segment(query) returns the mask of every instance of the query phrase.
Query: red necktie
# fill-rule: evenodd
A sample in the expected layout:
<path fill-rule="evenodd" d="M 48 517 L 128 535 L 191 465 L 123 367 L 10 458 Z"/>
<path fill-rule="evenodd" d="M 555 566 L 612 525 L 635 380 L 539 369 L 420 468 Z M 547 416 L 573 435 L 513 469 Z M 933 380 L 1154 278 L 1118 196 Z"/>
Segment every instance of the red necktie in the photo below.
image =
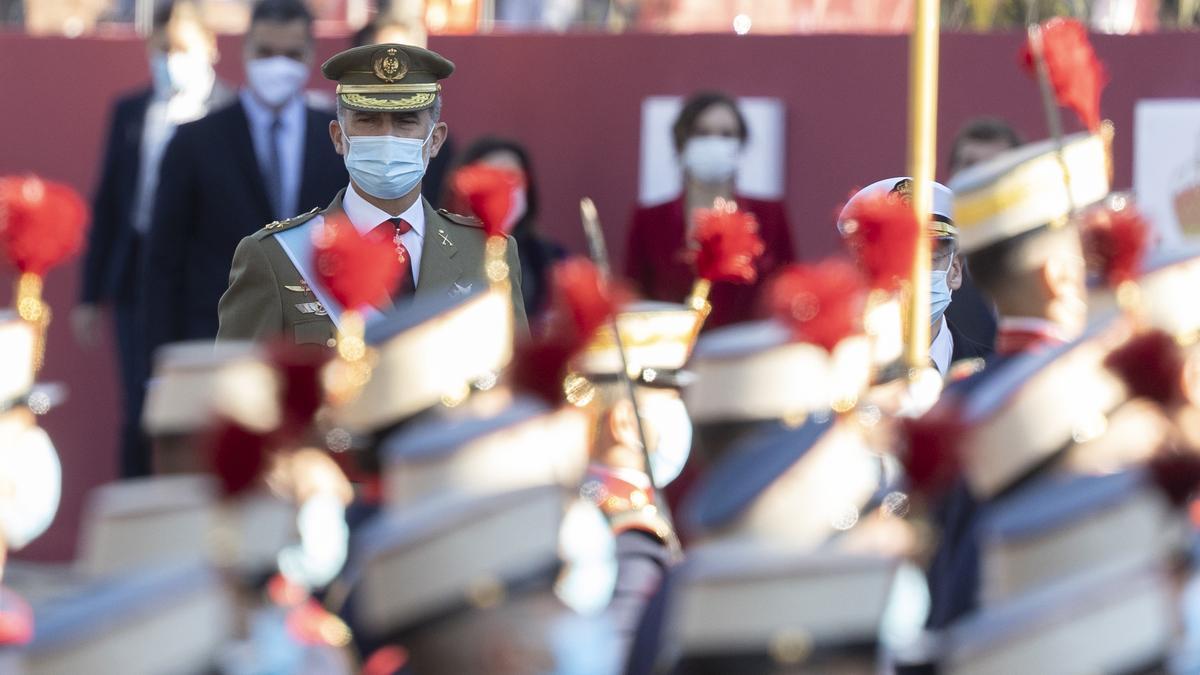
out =
<path fill-rule="evenodd" d="M 388 219 L 375 228 L 372 233 L 380 233 L 376 236 L 388 237 L 394 246 L 402 268 L 400 281 L 393 296 L 394 299 L 406 298 L 412 295 L 415 290 L 415 284 L 409 251 L 401 239 L 402 235 L 411 231 L 413 226 L 400 217 Z"/>

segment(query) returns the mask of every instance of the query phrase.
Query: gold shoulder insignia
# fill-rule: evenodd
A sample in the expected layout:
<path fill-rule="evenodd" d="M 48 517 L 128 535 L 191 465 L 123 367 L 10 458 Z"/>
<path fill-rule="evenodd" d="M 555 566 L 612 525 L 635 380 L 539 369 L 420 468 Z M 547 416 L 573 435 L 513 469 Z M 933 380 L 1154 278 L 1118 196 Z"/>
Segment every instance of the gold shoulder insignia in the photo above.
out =
<path fill-rule="evenodd" d="M 317 207 L 306 213 L 289 219 L 274 221 L 264 226 L 264 230 L 275 232 L 284 230 L 304 223 L 316 216 L 319 212 L 321 208 Z"/>
<path fill-rule="evenodd" d="M 470 227 L 479 228 L 483 226 L 482 221 L 474 217 L 457 214 L 444 209 L 438 209 L 437 213 L 453 223 Z"/>

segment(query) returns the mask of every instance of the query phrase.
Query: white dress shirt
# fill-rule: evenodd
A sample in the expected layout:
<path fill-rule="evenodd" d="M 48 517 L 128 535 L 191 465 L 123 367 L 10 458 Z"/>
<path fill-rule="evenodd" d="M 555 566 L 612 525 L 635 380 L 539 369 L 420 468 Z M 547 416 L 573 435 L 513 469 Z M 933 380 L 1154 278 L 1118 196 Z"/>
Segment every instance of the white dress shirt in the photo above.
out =
<path fill-rule="evenodd" d="M 944 318 L 940 323 L 940 327 L 930 346 L 929 354 L 940 374 L 945 378 L 952 363 L 954 345 L 953 337 Z"/>
<path fill-rule="evenodd" d="M 281 124 L 279 149 L 282 196 L 281 213 L 276 214 L 276 218 L 289 218 L 298 214 L 298 202 L 302 171 L 306 116 L 303 96 L 298 95 L 288 102 L 277 112 L 270 109 L 260 102 L 246 88 L 239 93 L 241 102 L 246 113 L 259 170 L 266 184 L 267 177 L 266 167 L 272 162 L 271 127 L 278 114 Z"/>
<path fill-rule="evenodd" d="M 389 219 L 395 217 L 366 201 L 351 183 L 343 196 L 343 210 L 350 221 L 361 234 L 365 235 Z M 407 249 L 409 255 L 414 284 L 419 283 L 419 274 L 425 230 L 424 200 L 419 197 L 414 204 L 398 216 L 407 222 L 411 227 L 410 231 L 402 235 L 401 240 Z"/>

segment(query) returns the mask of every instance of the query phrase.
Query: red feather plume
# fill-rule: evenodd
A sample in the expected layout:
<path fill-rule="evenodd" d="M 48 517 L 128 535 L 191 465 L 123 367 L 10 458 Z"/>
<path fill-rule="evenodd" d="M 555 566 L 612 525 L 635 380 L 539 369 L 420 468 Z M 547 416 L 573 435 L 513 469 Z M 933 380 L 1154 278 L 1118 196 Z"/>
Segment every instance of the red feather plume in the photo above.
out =
<path fill-rule="evenodd" d="M 314 233 L 313 265 L 318 281 L 346 310 L 359 310 L 368 305 L 381 305 L 389 299 L 397 287 L 403 269 L 389 236 L 377 229 L 365 236 L 359 234 L 353 225 L 341 219 L 326 219 L 322 227 Z"/>
<path fill-rule="evenodd" d="M 284 438 L 293 439 L 307 432 L 323 400 L 324 393 L 320 371 L 330 359 L 330 351 L 318 347 L 291 344 L 284 341 L 278 341 L 270 345 L 268 352 L 270 361 L 280 376 L 281 382 L 280 397 L 282 420 L 277 434 Z"/>
<path fill-rule="evenodd" d="M 694 213 L 695 227 L 691 238 L 695 248 L 692 254 L 698 277 L 713 282 L 727 282 L 752 285 L 757 279 L 756 261 L 765 253 L 765 245 L 759 234 L 759 225 L 753 214 L 737 210 L 733 203 L 721 200 L 713 209 L 697 209 Z"/>
<path fill-rule="evenodd" d="M 31 607 L 23 598 L 13 591 L 0 587 L 0 647 L 17 647 L 27 644 L 32 640 L 34 633 L 34 619 Z"/>
<path fill-rule="evenodd" d="M 1101 275 L 1110 287 L 1115 288 L 1124 282 L 1136 280 L 1140 276 L 1143 259 L 1151 241 L 1150 227 L 1139 211 L 1131 204 L 1117 210 L 1107 205 L 1088 211 L 1080 228 L 1089 268 Z"/>
<path fill-rule="evenodd" d="M 1160 330 L 1153 330 L 1135 336 L 1105 358 L 1105 366 L 1116 374 L 1125 384 L 1131 397 L 1146 398 L 1165 406 L 1172 406 L 1185 401 L 1183 382 L 1185 366 L 1185 355 L 1172 336 Z"/>
<path fill-rule="evenodd" d="M 901 282 L 909 276 L 919 237 L 923 236 L 923 230 L 909 202 L 899 194 L 882 192 L 866 196 L 854 204 L 846 214 L 843 223 L 844 240 L 866 276 L 871 288 L 889 292 L 897 291 Z"/>
<path fill-rule="evenodd" d="M 20 272 L 42 276 L 50 269 L 76 254 L 83 245 L 84 226 L 88 218 L 88 210 L 83 200 L 75 190 L 63 184 L 43 180 L 34 176 L 0 178 L 0 247 L 11 262 Z"/>
<path fill-rule="evenodd" d="M 768 288 L 766 297 L 771 314 L 790 328 L 796 340 L 819 345 L 831 352 L 841 340 L 862 331 L 862 318 L 866 300 L 867 290 L 859 272 L 852 263 L 841 259 L 832 258 L 816 264 L 792 264 L 780 271 L 772 280 Z"/>
<path fill-rule="evenodd" d="M 958 446 L 965 433 L 965 427 L 958 407 L 952 399 L 946 398 L 920 418 L 906 418 L 901 421 L 899 454 L 904 464 L 907 476 L 914 490 L 930 495 L 937 495 L 946 489 L 959 473 L 959 463 Z"/>
<path fill-rule="evenodd" d="M 229 497 L 237 495 L 255 485 L 265 466 L 270 435 L 254 432 L 232 422 L 225 421 L 212 431 L 209 441 L 209 455 L 213 472 L 218 479 L 222 495 Z"/>
<path fill-rule="evenodd" d="M 555 404 L 561 402 L 563 396 L 562 385 L 569 361 L 586 346 L 601 327 L 608 323 L 631 296 L 624 288 L 608 282 L 592 262 L 583 257 L 574 257 L 556 264 L 552 272 L 551 303 L 544 322 L 535 336 L 518 347 L 513 379 L 519 388 L 538 395 Z"/>
<path fill-rule="evenodd" d="M 525 212 L 525 180 L 522 174 L 515 170 L 475 163 L 459 168 L 451 179 L 452 189 L 456 196 L 469 207 L 470 211 L 481 220 L 488 237 L 501 236 L 510 232 L 518 219 Z"/>
<path fill-rule="evenodd" d="M 1149 461 L 1148 470 L 1151 478 L 1175 507 L 1183 506 L 1195 494 L 1200 483 L 1200 458 L 1193 452 L 1171 449 L 1162 449 Z"/>
<path fill-rule="evenodd" d="M 1048 77 L 1059 105 L 1071 108 L 1090 131 L 1095 132 L 1100 128 L 1100 100 L 1102 91 L 1108 80 L 1108 75 L 1103 65 L 1098 59 L 1089 40 L 1086 27 L 1078 20 L 1060 17 L 1056 17 L 1042 24 L 1041 31 L 1044 55 Z M 1037 78 L 1037 70 L 1032 48 L 1027 41 L 1021 52 L 1020 58 L 1025 69 L 1032 77 Z"/>

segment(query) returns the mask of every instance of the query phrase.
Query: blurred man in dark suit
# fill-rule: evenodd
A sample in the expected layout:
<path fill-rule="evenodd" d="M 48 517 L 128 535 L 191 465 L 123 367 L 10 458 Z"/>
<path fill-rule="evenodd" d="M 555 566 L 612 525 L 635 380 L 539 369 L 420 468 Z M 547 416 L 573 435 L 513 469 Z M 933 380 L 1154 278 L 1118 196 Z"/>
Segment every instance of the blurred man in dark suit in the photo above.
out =
<path fill-rule="evenodd" d="M 128 477 L 148 473 L 148 455 L 139 424 L 144 382 L 137 360 L 145 353 L 138 345 L 142 333 L 136 324 L 137 274 L 150 221 L 162 154 L 179 125 L 198 119 L 231 99 L 234 92 L 215 79 L 212 65 L 217 57 L 215 37 L 202 21 L 197 7 L 189 2 L 173 2 L 158 8 L 148 46 L 152 78 L 152 86 L 117 100 L 112 113 L 108 141 L 93 204 L 93 221 L 84 259 L 80 303 L 72 313 L 72 325 L 78 341 L 83 347 L 95 346 L 101 331 L 101 308 L 112 312 L 122 387 L 121 475 Z"/>
<path fill-rule="evenodd" d="M 963 170 L 988 160 L 1022 144 L 1020 137 L 1010 125 L 1000 119 L 980 117 L 970 120 L 958 132 L 952 144 L 949 161 L 951 177 Z M 993 304 L 980 293 L 971 277 L 970 270 L 965 268 L 962 285 L 956 292 L 955 300 L 946 311 L 947 318 L 962 334 L 966 339 L 989 350 L 993 348 L 997 330 L 997 320 Z"/>
<path fill-rule="evenodd" d="M 327 204 L 348 181 L 344 165 L 328 140 L 328 126 L 334 115 L 306 106 L 303 94 L 313 59 L 313 17 L 301 0 L 261 0 L 254 7 L 244 49 L 247 84 L 234 104 L 179 129 L 165 155 L 156 199 L 145 268 L 147 348 L 151 351 L 167 342 L 215 338 L 218 329 L 217 304 L 226 287 L 233 253 L 239 241 L 269 223 Z"/>

